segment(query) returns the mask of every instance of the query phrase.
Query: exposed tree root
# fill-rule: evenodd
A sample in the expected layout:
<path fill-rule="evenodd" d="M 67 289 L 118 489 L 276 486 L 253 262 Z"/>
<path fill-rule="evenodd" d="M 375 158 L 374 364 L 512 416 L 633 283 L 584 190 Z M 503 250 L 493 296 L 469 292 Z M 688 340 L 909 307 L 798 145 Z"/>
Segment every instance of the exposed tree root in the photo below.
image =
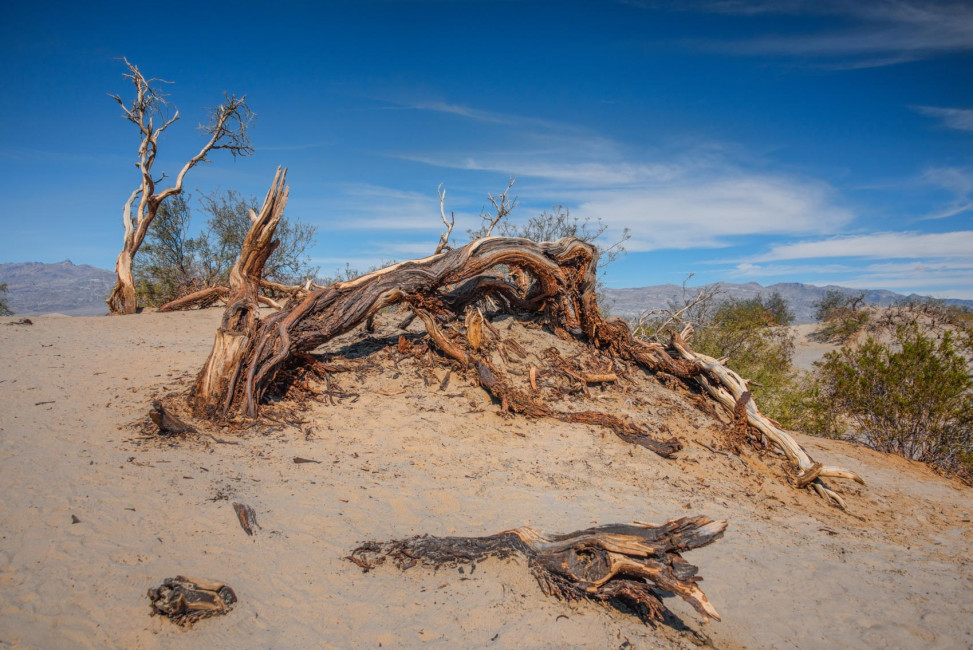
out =
<path fill-rule="evenodd" d="M 676 519 L 661 525 L 641 524 L 613 524 L 562 534 L 546 534 L 530 528 L 520 528 L 485 537 L 442 537 L 420 536 L 381 543 L 369 542 L 355 549 L 348 558 L 367 572 L 389 559 L 400 569 L 406 570 L 418 564 L 430 567 L 452 566 L 472 563 L 490 557 L 504 558 L 518 554 L 526 557 L 531 571 L 545 595 L 568 600 L 587 598 L 603 602 L 616 598 L 630 604 L 648 620 L 663 620 L 666 609 L 655 588 L 678 595 L 692 605 L 703 617 L 719 621 L 720 617 L 698 585 L 697 568 L 684 560 L 680 552 L 708 545 L 721 537 L 727 525 L 727 521 L 715 521 L 703 516 Z"/>
<path fill-rule="evenodd" d="M 193 390 L 194 415 L 220 421 L 257 417 L 261 402 L 271 388 L 293 373 L 289 370 L 315 348 L 358 326 L 370 322 L 382 307 L 404 305 L 423 322 L 433 346 L 453 361 L 501 404 L 501 409 L 530 417 L 542 417 L 605 426 L 624 439 L 669 457 L 682 447 L 676 439 L 657 440 L 636 423 L 598 411 L 560 412 L 543 401 L 537 390 L 538 370 L 530 369 L 531 391 L 516 389 L 491 357 L 493 351 L 508 362 L 525 355 L 516 342 L 502 339 L 483 310 L 512 314 L 523 321 L 539 323 L 562 339 L 585 338 L 600 355 L 631 361 L 651 373 L 668 375 L 699 386 L 731 413 L 738 412 L 738 430 L 744 433 L 743 408 L 747 423 L 787 456 L 802 473 L 815 464 L 793 438 L 761 414 L 752 399 L 742 400 L 747 386 L 738 375 L 711 358 L 693 352 L 682 337 L 674 336 L 670 347 L 637 341 L 624 320 L 603 318 L 596 303 L 595 282 L 597 254 L 595 247 L 574 238 L 539 243 L 519 238 L 489 237 L 422 259 L 400 263 L 348 281 L 311 291 L 298 304 L 259 320 L 257 306 L 263 260 L 273 251 L 273 224 L 266 220 L 286 202 L 286 189 L 280 199 L 282 180 L 277 178 L 259 219 L 254 223 L 231 279 L 227 310 L 210 357 Z M 550 368 L 575 380 L 579 391 L 587 395 L 588 383 L 618 380 L 616 375 L 605 368 L 574 369 L 554 352 Z M 843 499 L 821 482 L 824 477 L 861 479 L 847 470 L 824 466 L 809 485 L 840 507 Z M 403 338 L 399 351 L 411 344 Z"/>
<path fill-rule="evenodd" d="M 673 335 L 672 347 L 680 356 L 696 364 L 707 373 L 699 376 L 697 380 L 707 393 L 732 412 L 748 390 L 745 382 L 738 374 L 711 357 L 692 351 L 682 335 Z M 795 464 L 802 476 L 816 464 L 791 435 L 778 427 L 759 411 L 754 401 L 750 399 L 745 401 L 747 422 L 765 436 Z M 816 472 L 812 481 L 805 481 L 799 478 L 797 482 L 800 487 L 811 485 L 819 495 L 841 508 L 846 507 L 843 498 L 828 487 L 821 479 L 826 477 L 848 479 L 864 484 L 864 480 L 856 474 L 845 469 L 831 466 L 821 466 Z M 689 328 L 683 335 L 691 333 Z"/>

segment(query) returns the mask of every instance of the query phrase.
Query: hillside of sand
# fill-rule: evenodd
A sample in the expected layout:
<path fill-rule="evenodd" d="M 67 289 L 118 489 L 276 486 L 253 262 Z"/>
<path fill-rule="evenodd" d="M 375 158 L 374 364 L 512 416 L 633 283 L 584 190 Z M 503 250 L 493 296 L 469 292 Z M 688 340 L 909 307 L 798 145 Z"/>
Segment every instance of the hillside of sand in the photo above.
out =
<path fill-rule="evenodd" d="M 397 351 L 393 322 L 380 321 L 377 333 L 352 332 L 320 352 L 326 359 L 346 365 L 331 392 L 287 420 L 263 422 L 241 432 L 219 429 L 175 439 L 160 438 L 144 425 L 154 398 L 181 399 L 208 354 L 222 310 L 106 318 L 34 318 L 31 326 L 0 318 L 0 643 L 7 647 L 599 647 L 970 647 L 973 643 L 969 598 L 973 588 L 973 490 L 914 463 L 841 442 L 797 436 L 815 459 L 856 470 L 868 485 L 833 481 L 850 506 L 846 513 L 787 483 L 790 470 L 774 453 L 754 451 L 741 456 L 718 454 L 728 419 L 696 394 L 626 367 L 618 385 L 592 390 L 591 401 L 637 420 L 661 436 L 676 435 L 686 448 L 669 461 L 593 426 L 501 416 L 486 394 L 457 371 L 446 382 L 446 366 Z M 544 596 L 521 560 L 487 560 L 471 571 L 381 568 L 366 574 L 344 557 L 361 542 L 417 535 L 486 535 L 525 524 L 560 532 L 610 522 L 661 521 L 697 513 L 730 521 L 724 539 L 686 555 L 705 578 L 702 586 L 724 620 L 706 625 L 677 597 L 664 600 L 674 616 L 655 628 L 620 609 L 588 602 L 561 603 Z M 220 579 L 235 588 L 240 600 L 228 615 L 199 622 L 188 631 L 150 614 L 146 590 L 177 574 Z M 585 352 L 507 318 L 493 324 L 535 354 L 552 345 L 566 358 Z M 234 501 L 252 506 L 262 527 L 247 537 L 236 519 Z M 408 335 L 418 346 L 424 337 L 417 328 Z"/>

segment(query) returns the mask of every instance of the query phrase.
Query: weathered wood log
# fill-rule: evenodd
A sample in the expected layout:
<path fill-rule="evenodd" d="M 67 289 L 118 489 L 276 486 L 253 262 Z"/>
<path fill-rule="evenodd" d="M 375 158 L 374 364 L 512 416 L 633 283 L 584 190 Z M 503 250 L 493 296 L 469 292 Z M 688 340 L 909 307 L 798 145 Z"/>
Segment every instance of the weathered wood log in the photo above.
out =
<path fill-rule="evenodd" d="M 605 525 L 565 534 L 545 534 L 531 528 L 520 528 L 485 537 L 443 537 L 421 536 L 381 543 L 369 542 L 355 549 L 348 558 L 367 572 L 389 560 L 399 569 L 406 570 L 418 564 L 434 568 L 472 563 L 491 557 L 505 558 L 517 554 L 525 556 L 531 571 L 545 594 L 567 600 L 586 598 L 604 602 L 613 599 L 620 599 L 635 607 L 647 619 L 663 620 L 666 609 L 655 588 L 678 595 L 689 603 L 704 617 L 719 621 L 720 617 L 699 586 L 698 568 L 683 560 L 681 552 L 708 545 L 723 536 L 727 521 L 715 521 L 703 516 L 678 518 L 660 525 L 638 523 Z"/>
<path fill-rule="evenodd" d="M 164 304 L 158 308 L 158 312 L 167 312 L 206 308 L 221 300 L 225 300 L 229 294 L 229 287 L 215 286 L 205 288 Z"/>
<path fill-rule="evenodd" d="M 229 287 L 219 286 L 212 286 L 196 291 L 164 304 L 158 308 L 158 312 L 168 312 L 207 308 L 222 300 L 226 300 L 230 292 Z M 261 278 L 259 284 L 262 289 L 270 289 L 277 294 L 287 296 L 289 300 L 303 297 L 313 288 L 323 288 L 308 281 L 305 285 L 285 285 Z M 262 293 L 257 296 L 258 303 L 280 310 L 284 308 L 278 301 Z"/>

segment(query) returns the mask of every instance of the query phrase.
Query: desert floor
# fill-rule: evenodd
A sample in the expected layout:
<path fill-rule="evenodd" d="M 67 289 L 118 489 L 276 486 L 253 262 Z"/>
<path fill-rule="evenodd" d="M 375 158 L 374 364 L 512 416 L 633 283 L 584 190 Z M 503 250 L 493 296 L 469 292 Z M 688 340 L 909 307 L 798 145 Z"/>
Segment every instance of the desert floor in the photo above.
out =
<path fill-rule="evenodd" d="M 371 340 L 356 332 L 333 344 L 330 353 L 349 355 L 354 370 L 334 376 L 349 397 L 310 405 L 299 421 L 266 422 L 240 432 L 218 429 L 182 439 L 162 439 L 142 431 L 152 398 L 181 399 L 208 353 L 221 310 L 95 318 L 37 317 L 31 327 L 0 320 L 0 645 L 14 647 L 597 647 L 915 647 L 968 648 L 973 646 L 973 490 L 908 461 L 838 442 L 798 436 L 814 459 L 850 468 L 865 478 L 867 486 L 833 481 L 850 505 L 845 513 L 786 483 L 787 466 L 771 453 L 751 453 L 742 458 L 714 453 L 699 443 L 719 448 L 726 418 L 688 391 L 675 391 L 636 371 L 624 385 L 593 393 L 593 400 L 682 439 L 687 448 L 670 461 L 591 426 L 501 417 L 485 393 L 455 371 L 447 388 L 439 390 L 446 372 L 398 355 L 390 320 Z M 629 612 L 588 602 L 562 603 L 545 597 L 520 560 L 487 560 L 472 571 L 380 568 L 366 574 L 344 558 L 360 542 L 421 534 L 484 535 L 523 525 L 561 532 L 609 522 L 663 521 L 698 513 L 730 521 L 724 539 L 685 555 L 706 580 L 701 585 L 724 620 L 705 625 L 690 607 L 674 597 L 665 601 L 675 614 L 664 626 L 647 626 Z M 146 589 L 178 574 L 224 580 L 241 599 L 229 615 L 199 622 L 188 631 L 149 613 Z M 232 502 L 252 505 L 262 527 L 248 538 L 235 518 Z M 541 337 L 509 318 L 495 324 L 506 336 Z"/>

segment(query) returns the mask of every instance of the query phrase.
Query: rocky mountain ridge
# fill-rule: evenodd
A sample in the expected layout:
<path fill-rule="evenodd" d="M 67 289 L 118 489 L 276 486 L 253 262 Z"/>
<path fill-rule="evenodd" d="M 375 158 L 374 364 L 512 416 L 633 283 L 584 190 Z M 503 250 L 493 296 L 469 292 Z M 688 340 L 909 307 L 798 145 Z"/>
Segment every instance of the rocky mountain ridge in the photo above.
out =
<path fill-rule="evenodd" d="M 107 314 L 105 299 L 114 285 L 115 277 L 114 272 L 83 264 L 75 265 L 70 259 L 57 263 L 24 262 L 0 264 L 0 284 L 7 284 L 7 304 L 16 315 L 25 316 L 55 313 L 74 316 L 87 316 Z"/>
<path fill-rule="evenodd" d="M 115 276 L 112 271 L 65 260 L 54 264 L 34 262 L 0 264 L 0 283 L 8 284 L 7 303 L 16 315 L 26 316 L 54 313 L 76 316 L 102 315 L 108 312 L 104 300 L 114 284 Z M 822 287 L 800 283 L 777 283 L 766 287 L 754 282 L 740 284 L 722 282 L 714 284 L 684 287 L 672 284 L 656 285 L 637 288 L 605 289 L 612 315 L 629 318 L 647 310 L 665 309 L 671 300 L 681 304 L 684 297 L 691 298 L 702 289 L 710 290 L 718 285 L 720 292 L 716 299 L 738 298 L 745 299 L 780 293 L 794 311 L 796 323 L 814 322 L 814 305 L 831 289 L 855 295 L 860 290 L 832 285 Z M 915 294 L 909 296 L 885 290 L 866 290 L 865 302 L 871 305 L 886 306 L 908 297 L 922 297 Z M 945 302 L 973 308 L 972 300 L 948 300 Z"/>
<path fill-rule="evenodd" d="M 837 290 L 850 295 L 858 295 L 862 290 L 833 285 L 819 286 L 801 283 L 780 283 L 764 286 L 755 282 L 741 283 L 718 282 L 706 285 L 684 287 L 672 284 L 658 285 L 638 288 L 604 289 L 612 315 L 625 318 L 632 318 L 647 310 L 667 309 L 671 301 L 681 305 L 684 300 L 690 300 L 702 290 L 718 289 L 719 293 L 714 299 L 718 301 L 728 299 L 749 299 L 779 293 L 794 312 L 796 324 L 815 322 L 815 306 L 830 290 Z M 886 290 L 864 290 L 864 299 L 866 304 L 883 307 L 908 298 L 927 298 L 917 294 L 906 295 Z M 973 308 L 973 300 L 946 299 L 946 303 Z"/>

